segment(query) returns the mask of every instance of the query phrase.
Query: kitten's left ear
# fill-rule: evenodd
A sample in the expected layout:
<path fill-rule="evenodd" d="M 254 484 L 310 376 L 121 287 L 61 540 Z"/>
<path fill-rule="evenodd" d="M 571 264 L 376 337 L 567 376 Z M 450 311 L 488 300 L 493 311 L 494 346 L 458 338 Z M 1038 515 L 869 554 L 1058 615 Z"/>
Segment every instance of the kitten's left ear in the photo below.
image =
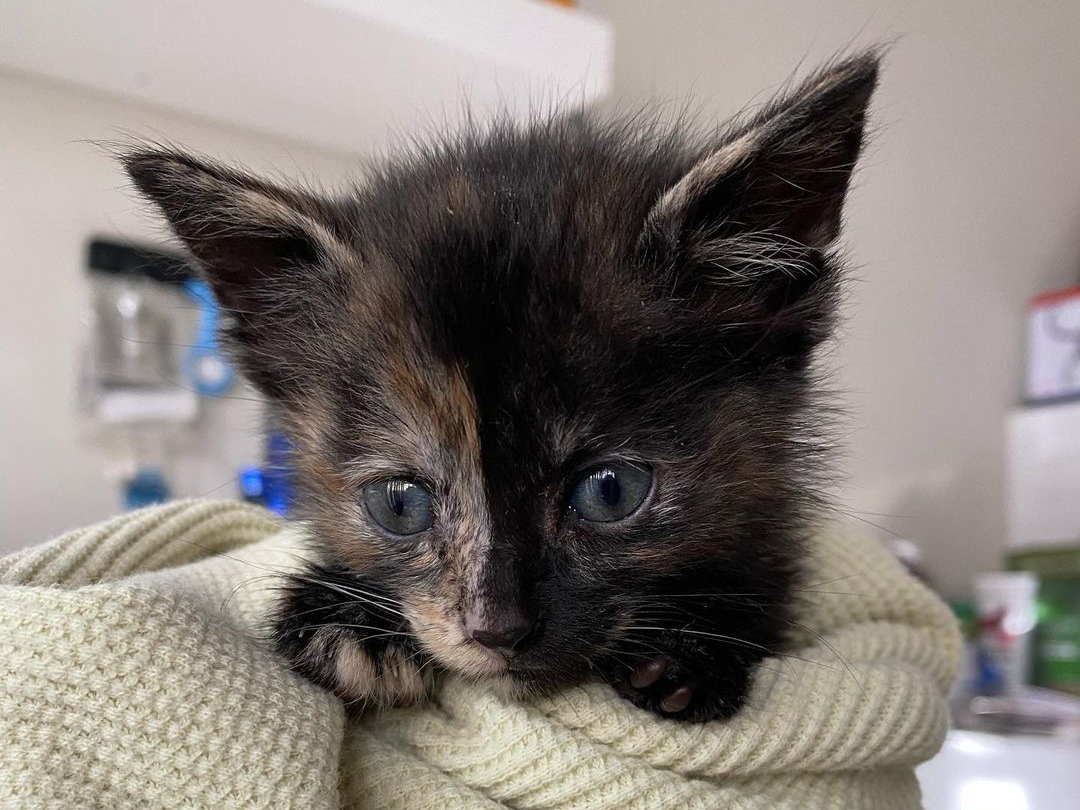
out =
<path fill-rule="evenodd" d="M 805 327 L 810 346 L 825 334 L 834 296 L 820 295 L 815 303 L 804 299 L 810 292 L 827 293 L 829 268 L 822 258 L 839 234 L 843 203 L 863 142 L 867 107 L 877 80 L 878 54 L 869 52 L 839 63 L 816 74 L 731 134 L 720 147 L 700 160 L 658 200 L 647 217 L 640 245 L 647 255 L 672 263 L 679 282 L 696 289 L 703 280 L 736 296 L 742 319 L 774 326 Z"/>

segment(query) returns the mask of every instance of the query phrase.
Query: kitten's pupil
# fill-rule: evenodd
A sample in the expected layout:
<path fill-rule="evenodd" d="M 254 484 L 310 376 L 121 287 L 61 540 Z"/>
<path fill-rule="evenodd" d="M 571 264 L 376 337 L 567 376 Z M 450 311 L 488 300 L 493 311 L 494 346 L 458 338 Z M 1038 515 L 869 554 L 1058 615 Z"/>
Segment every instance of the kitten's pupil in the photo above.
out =
<path fill-rule="evenodd" d="M 614 506 L 618 504 L 621 498 L 621 488 L 616 475 L 612 470 L 604 470 L 600 475 L 600 495 L 608 505 Z"/>
<path fill-rule="evenodd" d="M 386 491 L 388 505 L 395 516 L 401 517 L 405 510 L 405 506 L 404 488 L 409 485 L 400 481 L 394 481 L 387 486 Z"/>

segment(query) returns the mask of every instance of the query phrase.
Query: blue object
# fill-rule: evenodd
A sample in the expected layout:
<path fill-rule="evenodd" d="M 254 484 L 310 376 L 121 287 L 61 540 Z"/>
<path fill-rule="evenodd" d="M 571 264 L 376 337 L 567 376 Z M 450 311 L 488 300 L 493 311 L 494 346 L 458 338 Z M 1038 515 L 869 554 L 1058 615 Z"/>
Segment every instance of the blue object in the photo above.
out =
<path fill-rule="evenodd" d="M 288 516 L 293 502 L 294 486 L 291 458 L 293 447 L 287 438 L 282 434 L 272 431 L 268 434 L 266 448 L 266 464 L 262 467 L 252 466 L 241 469 L 238 478 L 241 497 L 246 501 L 260 504 L 279 515 Z"/>
<path fill-rule="evenodd" d="M 125 482 L 123 496 L 125 509 L 131 510 L 154 504 L 163 503 L 169 499 L 170 494 L 161 471 L 156 468 L 146 467 L 138 470 L 134 477 Z"/>
<path fill-rule="evenodd" d="M 268 435 L 266 464 L 262 471 L 263 501 L 266 507 L 277 514 L 287 517 L 293 501 L 294 487 L 291 459 L 293 448 L 290 442 L 283 434 L 271 431 Z"/>
<path fill-rule="evenodd" d="M 999 696 L 1005 694 L 1005 678 L 998 663 L 991 654 L 980 646 L 976 650 L 976 667 L 974 693 L 981 696 Z"/>
<path fill-rule="evenodd" d="M 240 492 L 245 501 L 263 504 L 265 485 L 262 469 L 256 466 L 252 466 L 241 469 L 239 477 Z"/>
<path fill-rule="evenodd" d="M 199 306 L 200 319 L 196 340 L 183 359 L 183 375 L 194 390 L 203 396 L 219 396 L 231 389 L 235 381 L 235 372 L 221 351 L 217 341 L 217 335 L 220 309 L 208 285 L 202 279 L 192 278 L 184 282 L 183 287 L 188 296 Z"/>

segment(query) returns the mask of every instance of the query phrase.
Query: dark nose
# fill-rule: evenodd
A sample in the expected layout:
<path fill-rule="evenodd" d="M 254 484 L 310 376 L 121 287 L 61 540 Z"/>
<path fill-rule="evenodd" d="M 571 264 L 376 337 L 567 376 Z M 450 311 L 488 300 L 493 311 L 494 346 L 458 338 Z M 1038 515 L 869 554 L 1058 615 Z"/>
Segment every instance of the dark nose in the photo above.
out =
<path fill-rule="evenodd" d="M 503 609 L 480 615 L 472 611 L 467 612 L 465 619 L 465 631 L 468 637 L 480 644 L 509 658 L 519 653 L 528 646 L 537 622 L 537 617 L 519 609 Z"/>

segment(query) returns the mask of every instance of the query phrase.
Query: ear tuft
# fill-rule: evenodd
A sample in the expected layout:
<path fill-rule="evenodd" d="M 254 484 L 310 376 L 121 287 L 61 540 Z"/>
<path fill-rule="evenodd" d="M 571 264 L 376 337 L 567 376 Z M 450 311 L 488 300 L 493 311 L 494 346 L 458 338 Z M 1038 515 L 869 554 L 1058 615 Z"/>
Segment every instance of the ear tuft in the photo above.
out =
<path fill-rule="evenodd" d="M 226 179 L 222 171 L 213 164 L 177 150 L 163 149 L 136 149 L 120 156 L 120 161 L 128 175 L 143 195 L 155 201 L 164 201 L 178 189 L 187 189 L 194 181 L 197 185 L 200 180 L 219 182 Z M 212 182 L 205 182 L 207 186 L 212 187 Z"/>

